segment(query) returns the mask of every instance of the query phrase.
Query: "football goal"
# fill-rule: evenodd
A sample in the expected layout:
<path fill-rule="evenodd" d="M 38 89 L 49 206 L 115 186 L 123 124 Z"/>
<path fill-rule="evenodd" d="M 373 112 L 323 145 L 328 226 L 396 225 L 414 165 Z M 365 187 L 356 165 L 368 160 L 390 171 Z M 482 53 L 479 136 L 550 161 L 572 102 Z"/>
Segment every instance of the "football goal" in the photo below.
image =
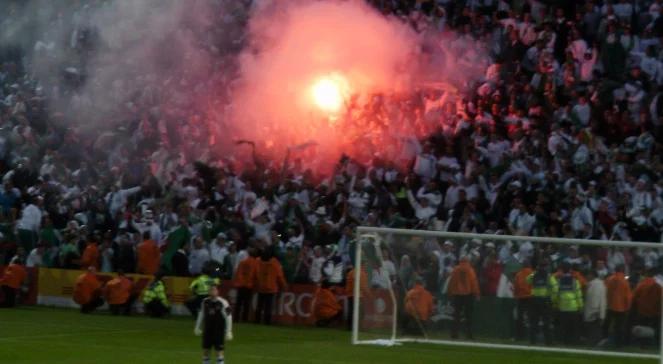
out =
<path fill-rule="evenodd" d="M 603 355 L 661 360 L 661 278 L 659 270 L 663 263 L 662 245 L 658 243 L 572 239 L 412 230 L 370 227 L 358 227 L 354 258 L 354 285 L 352 315 L 353 325 L 352 344 L 397 345 L 412 342 L 516 350 L 529 350 L 590 355 Z"/>

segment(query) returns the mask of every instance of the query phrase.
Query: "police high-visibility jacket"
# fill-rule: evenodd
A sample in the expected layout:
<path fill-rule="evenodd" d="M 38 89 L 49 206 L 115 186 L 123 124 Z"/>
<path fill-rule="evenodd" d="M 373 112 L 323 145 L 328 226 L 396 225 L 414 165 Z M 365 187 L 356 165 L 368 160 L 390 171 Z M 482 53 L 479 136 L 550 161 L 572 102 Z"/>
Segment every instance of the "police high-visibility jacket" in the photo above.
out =
<path fill-rule="evenodd" d="M 158 271 L 161 257 L 161 253 L 159 248 L 156 243 L 152 239 L 148 239 L 139 244 L 137 248 L 137 272 L 141 274 L 154 275 Z"/>
<path fill-rule="evenodd" d="M 104 295 L 107 302 L 111 305 L 118 305 L 125 304 L 128 300 L 131 294 L 133 283 L 127 277 L 119 276 L 114 278 L 107 282 L 104 288 Z"/>
<path fill-rule="evenodd" d="M 255 290 L 259 293 L 265 293 L 270 294 L 277 293 L 279 289 L 283 289 L 286 287 L 286 283 L 282 267 L 276 258 L 272 258 L 266 261 L 260 259 L 257 265 L 255 285 Z"/>
<path fill-rule="evenodd" d="M 98 296 L 101 285 L 95 274 L 90 272 L 87 272 L 80 275 L 77 279 L 75 285 L 73 294 L 73 298 L 75 302 L 81 305 L 91 302 L 94 297 Z"/>
<path fill-rule="evenodd" d="M 633 292 L 632 304 L 637 314 L 643 317 L 652 318 L 660 316 L 661 312 L 661 287 L 653 277 L 646 277 L 638 284 Z"/>
<path fill-rule="evenodd" d="M 578 281 L 582 289 L 584 290 L 587 284 L 587 280 L 586 279 L 582 274 L 581 272 L 575 270 L 571 270 L 570 272 L 573 277 Z M 563 272 L 560 270 L 555 273 L 555 278 L 558 279 L 563 275 Z"/>
<path fill-rule="evenodd" d="M 24 266 L 22 265 L 11 263 L 5 270 L 3 275 L 0 279 L 0 286 L 6 286 L 10 287 L 14 289 L 19 289 L 23 283 L 27 275 L 27 272 Z"/>
<path fill-rule="evenodd" d="M 623 272 L 617 272 L 606 279 L 605 283 L 607 295 L 607 303 L 609 311 L 624 312 L 630 310 L 631 302 L 631 293 L 630 286 Z"/>
<path fill-rule="evenodd" d="M 165 307 L 170 305 L 166 294 L 165 285 L 161 280 L 152 282 L 149 286 L 147 286 L 143 294 L 143 303 L 147 304 L 155 300 L 161 302 Z"/>
<path fill-rule="evenodd" d="M 455 267 L 451 273 L 448 285 L 447 291 L 449 295 L 454 296 L 473 295 L 477 297 L 480 295 L 479 286 L 475 271 L 467 260 L 461 260 L 461 262 Z"/>
<path fill-rule="evenodd" d="M 513 286 L 514 298 L 519 299 L 528 298 L 532 296 L 532 285 L 528 282 L 528 278 L 533 272 L 532 268 L 526 267 L 518 271 L 514 277 L 514 282 Z"/>
<path fill-rule="evenodd" d="M 190 289 L 193 295 L 200 296 L 207 296 L 210 288 L 214 285 L 220 284 L 220 280 L 217 278 L 212 278 L 206 274 L 202 274 L 192 281 L 190 285 Z"/>
<path fill-rule="evenodd" d="M 557 285 L 557 281 L 555 277 L 547 272 L 542 272 L 536 271 L 527 276 L 527 283 L 532 286 L 531 293 L 532 297 L 543 298 L 552 298 L 553 294 L 556 290 Z"/>
<path fill-rule="evenodd" d="M 345 292 L 347 297 L 354 297 L 355 271 L 355 267 L 347 273 L 346 278 Z M 360 274 L 360 296 L 368 292 L 368 276 L 367 272 L 363 269 L 361 269 Z"/>
<path fill-rule="evenodd" d="M 329 288 L 318 288 L 314 297 L 314 304 L 313 311 L 316 319 L 321 320 L 329 319 L 334 317 L 341 311 L 341 306 L 333 292 Z"/>
<path fill-rule="evenodd" d="M 433 303 L 433 295 L 425 289 L 422 285 L 417 283 L 411 290 L 407 292 L 405 299 L 405 310 L 407 314 L 421 321 L 428 321 L 432 315 L 434 306 Z"/>
<path fill-rule="evenodd" d="M 94 268 L 99 269 L 100 263 L 99 258 L 100 260 L 100 255 L 97 243 L 91 242 L 86 245 L 80 260 L 80 265 L 81 269 L 86 269 L 91 266 L 96 267 Z"/>
<path fill-rule="evenodd" d="M 237 267 L 234 279 L 235 287 L 240 288 L 244 288 L 253 289 L 255 284 L 258 259 L 254 257 L 249 256 L 240 262 Z"/>
<path fill-rule="evenodd" d="M 583 309 L 583 298 L 581 285 L 577 279 L 570 273 L 566 274 L 562 274 L 557 281 L 556 291 L 553 295 L 553 305 L 558 308 L 559 311 L 564 312 L 577 312 Z"/>

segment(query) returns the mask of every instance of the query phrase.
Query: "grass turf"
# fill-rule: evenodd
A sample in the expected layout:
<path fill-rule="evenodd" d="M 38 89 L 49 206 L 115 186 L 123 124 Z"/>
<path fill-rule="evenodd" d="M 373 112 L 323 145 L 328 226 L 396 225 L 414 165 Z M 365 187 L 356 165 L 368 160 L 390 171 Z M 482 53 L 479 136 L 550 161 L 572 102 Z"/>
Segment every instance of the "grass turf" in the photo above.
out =
<path fill-rule="evenodd" d="M 142 363 L 177 364 L 200 363 L 200 339 L 193 335 L 193 321 L 188 318 L 151 319 L 144 317 L 114 317 L 103 313 L 86 315 L 70 310 L 29 307 L 0 310 L 0 363 L 24 364 L 49 363 L 86 364 L 125 363 L 138 364 Z M 653 364 L 655 360 L 617 358 L 555 354 L 551 353 L 482 349 L 420 344 L 410 344 L 394 347 L 352 346 L 349 342 L 350 332 L 337 330 L 309 328 L 271 327 L 244 324 L 238 324 L 234 328 L 235 340 L 227 345 L 226 358 L 228 364 L 277 363 L 370 363 L 382 364 L 399 363 L 491 364 L 495 363 L 580 364 Z"/>

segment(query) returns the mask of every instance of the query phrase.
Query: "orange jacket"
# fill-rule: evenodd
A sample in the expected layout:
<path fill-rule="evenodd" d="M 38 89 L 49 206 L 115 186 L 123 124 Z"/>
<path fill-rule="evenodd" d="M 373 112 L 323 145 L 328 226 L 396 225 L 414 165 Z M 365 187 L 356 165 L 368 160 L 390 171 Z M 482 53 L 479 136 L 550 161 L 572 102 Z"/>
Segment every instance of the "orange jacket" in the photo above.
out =
<path fill-rule="evenodd" d="M 661 287 L 653 277 L 646 277 L 638 284 L 633 292 L 632 303 L 638 315 L 645 317 L 658 317 L 661 312 Z"/>
<path fill-rule="evenodd" d="M 405 310 L 407 314 L 421 321 L 428 321 L 432 315 L 434 307 L 432 294 L 425 289 L 421 284 L 416 284 L 411 290 L 407 292 L 405 299 Z"/>
<path fill-rule="evenodd" d="M 161 257 L 161 253 L 156 243 L 152 240 L 148 239 L 139 244 L 137 248 L 137 272 L 142 274 L 153 275 L 158 271 Z"/>
<path fill-rule="evenodd" d="M 10 264 L 5 270 L 3 275 L 0 279 L 0 286 L 6 286 L 10 287 L 14 289 L 19 289 L 23 283 L 27 275 L 27 272 L 24 266 L 17 264 Z"/>
<path fill-rule="evenodd" d="M 259 260 L 257 264 L 255 284 L 255 288 L 258 293 L 277 293 L 279 289 L 283 289 L 286 287 L 286 283 L 282 267 L 276 258 L 272 258 L 267 261 Z"/>
<path fill-rule="evenodd" d="M 335 317 L 341 310 L 341 306 L 333 292 L 327 288 L 318 288 L 315 294 L 315 303 L 313 309 L 314 314 L 316 319 L 321 320 L 329 319 Z"/>
<path fill-rule="evenodd" d="M 607 295 L 607 306 L 609 310 L 619 312 L 625 312 L 630 309 L 631 301 L 631 292 L 629 284 L 622 272 L 617 272 L 606 279 L 605 283 Z"/>
<path fill-rule="evenodd" d="M 258 259 L 254 257 L 249 256 L 238 264 L 234 279 L 235 287 L 240 288 L 244 288 L 253 289 L 255 285 L 257 267 L 258 265 Z"/>
<path fill-rule="evenodd" d="M 452 296 L 462 296 L 471 294 L 478 298 L 480 293 L 479 286 L 475 271 L 467 261 L 461 261 L 453 270 L 451 273 L 448 285 L 448 294 Z"/>
<path fill-rule="evenodd" d="M 100 255 L 97 243 L 92 242 L 87 244 L 83 252 L 80 262 L 81 269 L 86 269 L 91 266 L 93 266 L 99 270 L 100 264 Z"/>
<path fill-rule="evenodd" d="M 107 302 L 111 305 L 119 305 L 123 304 L 127 302 L 130 296 L 133 285 L 132 281 L 125 277 L 119 276 L 114 278 L 107 283 L 104 289 L 104 295 Z"/>
<path fill-rule="evenodd" d="M 346 278 L 345 292 L 347 297 L 354 297 L 355 268 L 353 268 L 347 273 Z M 368 275 L 365 270 L 362 269 L 360 273 L 360 294 L 364 294 L 368 292 Z"/>
<path fill-rule="evenodd" d="M 96 275 L 90 272 L 87 272 L 80 275 L 76 280 L 73 294 L 73 298 L 76 303 L 81 304 L 86 304 L 92 301 L 100 292 L 101 284 Z"/>
<path fill-rule="evenodd" d="M 526 267 L 518 271 L 514 278 L 513 288 L 514 290 L 514 298 L 519 299 L 532 297 L 531 293 L 532 287 L 527 281 L 527 277 L 534 272 L 532 268 Z"/>

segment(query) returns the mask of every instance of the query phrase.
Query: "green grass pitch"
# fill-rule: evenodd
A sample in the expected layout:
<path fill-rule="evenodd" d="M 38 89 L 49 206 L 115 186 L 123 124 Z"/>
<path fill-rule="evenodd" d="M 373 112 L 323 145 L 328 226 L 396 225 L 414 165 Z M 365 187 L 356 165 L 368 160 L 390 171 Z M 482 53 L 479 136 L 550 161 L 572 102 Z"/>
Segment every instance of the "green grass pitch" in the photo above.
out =
<path fill-rule="evenodd" d="M 200 363 L 200 339 L 193 335 L 193 321 L 189 318 L 152 319 L 140 316 L 130 317 L 114 317 L 104 313 L 84 315 L 72 310 L 26 307 L 17 309 L 0 310 L 0 363 L 23 364 L 61 363 L 65 364 L 138 364 L 142 363 L 177 364 L 191 364 Z M 235 340 L 227 346 L 226 362 L 230 364 L 275 363 L 373 363 L 377 364 L 426 363 L 465 364 L 521 363 L 552 364 L 653 364 L 656 360 L 628 359 L 588 356 L 564 355 L 548 353 L 481 349 L 419 344 L 411 344 L 395 347 L 353 346 L 349 344 L 350 332 L 340 330 L 308 328 L 269 327 L 238 323 L 234 328 Z"/>

